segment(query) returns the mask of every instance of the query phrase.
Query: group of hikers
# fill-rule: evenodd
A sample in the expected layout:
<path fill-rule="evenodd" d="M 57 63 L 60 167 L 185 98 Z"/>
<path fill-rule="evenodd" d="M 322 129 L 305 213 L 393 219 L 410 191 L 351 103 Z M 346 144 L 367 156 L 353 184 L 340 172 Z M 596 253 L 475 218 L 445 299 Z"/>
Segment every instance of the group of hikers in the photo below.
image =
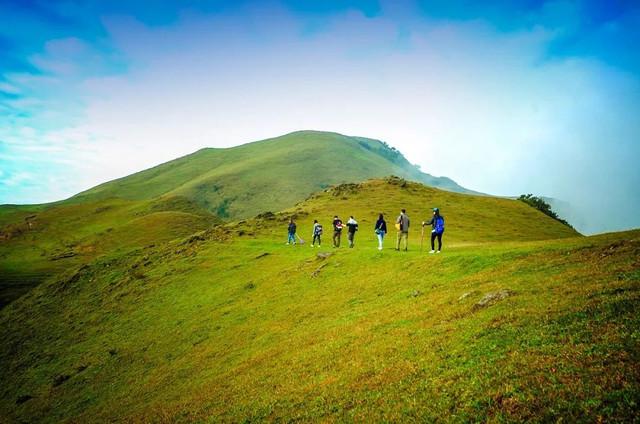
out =
<path fill-rule="evenodd" d="M 333 248 L 340 248 L 342 232 L 346 226 L 349 248 L 353 248 L 355 244 L 355 235 L 358 230 L 358 223 L 353 216 L 350 216 L 345 225 L 337 215 L 333 218 L 332 226 L 333 228 Z M 431 251 L 428 253 L 440 253 L 442 248 L 442 238 L 444 231 L 444 219 L 438 208 L 433 208 L 433 217 L 422 222 L 422 229 L 426 226 L 431 226 Z M 410 220 L 405 209 L 402 209 L 400 214 L 395 221 L 395 227 L 397 231 L 397 237 L 395 250 L 400 251 L 402 246 L 406 252 L 408 249 L 408 237 L 410 224 Z M 377 237 L 378 243 L 378 250 L 383 250 L 383 241 L 388 231 L 386 222 L 381 212 L 375 224 L 374 231 Z M 323 226 L 316 220 L 314 220 L 312 232 L 312 242 L 310 247 L 321 246 L 321 240 L 323 233 Z M 297 226 L 293 218 L 291 218 L 288 227 L 288 238 L 287 245 L 294 244 L 295 246 L 297 238 L 301 243 L 305 243 L 297 234 Z M 436 239 L 438 243 L 437 251 L 435 245 Z"/>

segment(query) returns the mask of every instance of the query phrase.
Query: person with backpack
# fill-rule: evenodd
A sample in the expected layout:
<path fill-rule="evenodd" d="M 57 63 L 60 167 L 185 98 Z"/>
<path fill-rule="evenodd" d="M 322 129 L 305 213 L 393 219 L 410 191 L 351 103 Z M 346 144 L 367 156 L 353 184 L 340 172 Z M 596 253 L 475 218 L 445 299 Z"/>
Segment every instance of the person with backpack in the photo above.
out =
<path fill-rule="evenodd" d="M 433 208 L 433 217 L 428 221 L 424 221 L 422 224 L 423 226 L 430 225 L 432 226 L 431 239 L 431 249 L 430 254 L 436 253 L 440 254 L 442 247 L 442 236 L 444 232 L 445 222 L 444 224 L 444 219 L 440 213 L 439 208 Z M 438 251 L 435 250 L 435 241 L 437 237 L 438 243 Z"/>
<path fill-rule="evenodd" d="M 293 218 L 291 218 L 289 223 L 288 226 L 288 240 L 286 244 L 288 245 L 292 244 L 295 245 L 296 243 L 296 231 L 297 227 L 295 223 Z"/>
<path fill-rule="evenodd" d="M 355 220 L 353 216 L 350 216 L 350 218 L 347 223 L 348 231 L 348 235 L 349 247 L 352 248 L 354 247 L 354 241 L 355 233 L 358 229 L 358 224 L 356 220 Z"/>
<path fill-rule="evenodd" d="M 321 245 L 321 236 L 323 232 L 323 229 L 321 224 L 319 224 L 317 220 L 314 220 L 312 236 L 313 236 L 311 247 L 315 247 L 315 243 L 317 240 L 319 248 Z"/>
<path fill-rule="evenodd" d="M 380 213 L 377 222 L 376 222 L 374 231 L 378 239 L 378 250 L 382 250 L 383 248 L 383 244 L 384 236 L 386 235 L 387 231 L 386 221 L 385 221 L 382 213 Z"/>
<path fill-rule="evenodd" d="M 339 219 L 337 215 L 335 215 L 333 221 L 333 244 L 335 248 L 339 248 L 340 246 L 341 232 L 343 228 L 343 224 L 341 220 Z"/>
<path fill-rule="evenodd" d="M 396 220 L 396 229 L 398 230 L 396 247 L 396 251 L 400 251 L 400 246 L 402 241 L 404 240 L 404 251 L 408 251 L 408 234 L 410 223 L 410 221 L 405 209 L 402 209 L 400 214 Z"/>

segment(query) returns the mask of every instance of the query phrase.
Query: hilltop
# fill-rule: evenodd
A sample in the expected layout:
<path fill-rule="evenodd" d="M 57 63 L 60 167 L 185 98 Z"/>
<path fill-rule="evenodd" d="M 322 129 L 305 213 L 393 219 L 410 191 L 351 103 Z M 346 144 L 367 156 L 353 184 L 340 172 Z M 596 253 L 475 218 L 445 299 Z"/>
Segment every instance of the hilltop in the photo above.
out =
<path fill-rule="evenodd" d="M 419 230 L 421 221 L 430 218 L 432 208 L 439 207 L 446 218 L 448 242 L 456 244 L 473 243 L 545 240 L 579 236 L 579 233 L 520 201 L 488 196 L 468 195 L 441 190 L 393 176 L 388 178 L 371 180 L 358 184 L 354 183 L 338 185 L 313 195 L 304 201 L 273 216 L 261 216 L 256 221 L 248 220 L 238 225 L 248 232 L 255 231 L 258 236 L 281 237 L 288 219 L 293 216 L 301 227 L 303 236 L 309 236 L 314 218 L 329 227 L 334 214 L 346 220 L 351 215 L 355 216 L 363 229 L 362 233 L 370 236 L 379 213 L 385 214 L 391 228 L 400 210 L 406 208 L 415 231 Z"/>
<path fill-rule="evenodd" d="M 636 415 L 640 389 L 638 324 L 640 231 L 585 237 L 519 201 L 445 192 L 395 178 L 331 187 L 285 211 L 216 226 L 189 236 L 99 259 L 50 279 L 0 311 L 1 415 L 15 421 L 152 421 L 156 422 L 290 420 L 427 421 L 572 421 L 631 420 Z M 302 235 L 310 232 L 310 220 L 317 216 L 326 224 L 333 214 L 355 214 L 362 222 L 355 249 L 328 247 L 328 236 L 322 249 L 284 245 L 285 219 L 295 214 Z M 400 204 L 407 207 L 414 221 L 411 250 L 406 253 L 392 250 L 392 233 L 383 252 L 377 250 L 370 224 L 380 210 L 392 221 Z M 420 254 L 416 244 L 420 215 L 436 204 L 448 219 L 444 253 L 440 255 Z"/>
<path fill-rule="evenodd" d="M 148 199 L 164 196 L 182 196 L 221 218 L 238 219 L 250 217 L 264 211 L 284 209 L 305 198 L 312 193 L 335 184 L 360 182 L 371 178 L 396 175 L 442 189 L 459 192 L 470 192 L 447 178 L 428 175 L 409 163 L 401 153 L 380 141 L 361 137 L 351 137 L 335 133 L 312 131 L 299 131 L 282 136 L 224 149 L 208 148 L 144 171 L 103 184 L 74 196 L 69 202 L 104 199 L 115 197 L 134 200 Z"/>

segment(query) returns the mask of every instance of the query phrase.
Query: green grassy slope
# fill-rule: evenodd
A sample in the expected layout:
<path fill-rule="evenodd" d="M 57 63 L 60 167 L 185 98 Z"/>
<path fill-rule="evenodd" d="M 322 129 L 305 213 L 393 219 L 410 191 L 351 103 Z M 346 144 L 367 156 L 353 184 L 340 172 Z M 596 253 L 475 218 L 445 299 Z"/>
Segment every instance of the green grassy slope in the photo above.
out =
<path fill-rule="evenodd" d="M 106 258 L 44 283 L 0 312 L 1 416 L 14 421 L 76 422 L 99 421 L 137 421 L 142 422 L 294 420 L 357 421 L 556 421 L 634 420 L 640 400 L 640 353 L 637 311 L 640 295 L 640 231 L 583 238 L 520 202 L 461 196 L 388 180 L 322 193 L 282 215 L 217 227 L 186 238 Z M 435 202 L 447 217 L 446 248 L 441 255 L 421 254 L 414 244 L 408 253 L 394 251 L 388 239 L 385 251 L 377 252 L 372 229 L 363 224 L 355 249 L 284 245 L 284 219 L 292 212 L 299 214 L 301 235 L 310 232 L 308 213 L 326 216 L 355 210 L 363 222 L 380 209 L 391 212 L 405 204 L 414 217 Z M 320 251 L 332 254 L 324 260 L 315 255 Z M 416 227 L 409 237 L 417 239 Z"/>
<path fill-rule="evenodd" d="M 78 195 L 68 201 L 74 202 L 115 197 L 130 199 L 148 199 L 167 194 L 179 195 L 195 201 L 201 206 L 224 218 L 246 218 L 265 211 L 278 211 L 303 199 L 310 194 L 330 185 L 346 182 L 358 182 L 374 177 L 397 175 L 449 190 L 468 192 L 447 178 L 436 178 L 421 172 L 407 161 L 399 152 L 392 150 L 376 140 L 317 131 L 300 131 L 283 136 L 227 149 L 204 149 L 192 154 L 124 178 L 103 184 Z"/>
<path fill-rule="evenodd" d="M 370 177 L 395 174 L 454 191 L 467 191 L 447 178 L 436 178 L 421 172 L 413 166 L 398 152 L 376 140 L 315 131 L 303 131 L 228 149 L 205 149 L 145 171 L 98 186 L 64 201 L 41 205 L 0 205 L 0 308 L 46 278 L 72 266 L 87 262 L 117 246 L 123 249 L 139 247 L 146 243 L 166 241 L 194 230 L 206 228 L 214 219 L 211 215 L 226 219 L 247 217 L 269 210 L 275 211 L 291 206 L 311 193 L 335 183 L 360 181 Z M 155 223 L 148 219 L 133 221 L 137 216 L 156 212 Z M 115 229 L 133 236 L 120 238 L 117 233 L 107 234 Z M 106 213 L 95 213 L 106 208 L 111 209 Z"/>
<path fill-rule="evenodd" d="M 119 199 L 109 199 L 69 205 L 65 204 L 48 207 L 38 206 L 33 207 L 7 208 L 0 215 L 0 245 L 0 307 L 4 306 L 47 278 L 60 272 L 88 262 L 102 255 L 119 255 L 132 249 L 155 243 L 162 243 L 209 227 L 220 220 L 182 198 L 172 198 L 149 201 L 134 201 Z"/>
<path fill-rule="evenodd" d="M 239 226 L 249 232 L 276 237 L 286 232 L 286 223 L 291 216 L 295 217 L 302 228 L 301 235 L 305 239 L 310 236 L 313 220 L 317 218 L 327 231 L 325 237 L 330 238 L 330 229 L 333 216 L 338 214 L 345 223 L 350 215 L 354 216 L 365 234 L 371 235 L 379 213 L 384 213 L 390 231 L 401 209 L 406 209 L 415 230 L 411 243 L 417 242 L 421 221 L 431 218 L 432 207 L 439 207 L 446 221 L 446 241 L 455 245 L 484 241 L 530 241 L 579 236 L 575 230 L 552 219 L 533 208 L 517 200 L 484 196 L 467 195 L 445 191 L 395 177 L 388 177 L 384 179 L 371 180 L 361 184 L 344 184 L 314 195 L 305 201 L 275 216 L 278 226 L 270 219 L 251 220 Z"/>

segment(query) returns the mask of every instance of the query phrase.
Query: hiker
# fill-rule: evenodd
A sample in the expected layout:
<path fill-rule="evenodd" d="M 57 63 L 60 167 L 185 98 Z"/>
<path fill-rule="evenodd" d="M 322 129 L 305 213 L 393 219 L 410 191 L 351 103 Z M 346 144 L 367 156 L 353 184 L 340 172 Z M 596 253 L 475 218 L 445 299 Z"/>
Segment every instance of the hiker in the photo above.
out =
<path fill-rule="evenodd" d="M 336 249 L 340 246 L 341 232 L 343 228 L 343 224 L 341 220 L 339 219 L 337 215 L 335 215 L 333 221 L 333 230 L 334 228 L 333 237 L 333 244 Z"/>
<path fill-rule="evenodd" d="M 431 249 L 430 254 L 436 253 L 440 253 L 442 248 L 442 236 L 444 232 L 444 219 L 440 213 L 439 208 L 433 208 L 433 217 L 428 221 L 424 221 L 422 224 L 423 226 L 430 225 L 432 226 L 431 239 Z M 438 243 L 438 251 L 435 250 L 435 241 L 437 237 Z"/>
<path fill-rule="evenodd" d="M 348 235 L 349 247 L 352 248 L 354 247 L 354 239 L 355 233 L 358 229 L 358 224 L 356 220 L 355 220 L 353 216 L 350 216 L 350 218 L 347 222 L 348 231 Z"/>
<path fill-rule="evenodd" d="M 378 250 L 382 250 L 383 248 L 383 241 L 385 236 L 387 232 L 387 229 L 386 222 L 382 213 L 380 213 L 377 222 L 376 222 L 374 231 L 378 239 Z"/>
<path fill-rule="evenodd" d="M 313 236 L 311 247 L 315 247 L 316 240 L 319 248 L 321 245 L 321 236 L 323 232 L 323 229 L 321 224 L 319 224 L 317 220 L 314 220 L 312 236 Z"/>
<path fill-rule="evenodd" d="M 296 230 L 297 228 L 293 218 L 291 218 L 289 223 L 288 226 L 288 240 L 286 244 L 288 245 L 292 244 L 295 245 L 296 243 Z"/>
<path fill-rule="evenodd" d="M 400 250 L 401 241 L 404 240 L 404 251 L 408 251 L 408 234 L 410 223 L 410 221 L 405 209 L 402 209 L 401 212 L 396 221 L 396 229 L 398 230 L 396 247 L 396 251 Z"/>

